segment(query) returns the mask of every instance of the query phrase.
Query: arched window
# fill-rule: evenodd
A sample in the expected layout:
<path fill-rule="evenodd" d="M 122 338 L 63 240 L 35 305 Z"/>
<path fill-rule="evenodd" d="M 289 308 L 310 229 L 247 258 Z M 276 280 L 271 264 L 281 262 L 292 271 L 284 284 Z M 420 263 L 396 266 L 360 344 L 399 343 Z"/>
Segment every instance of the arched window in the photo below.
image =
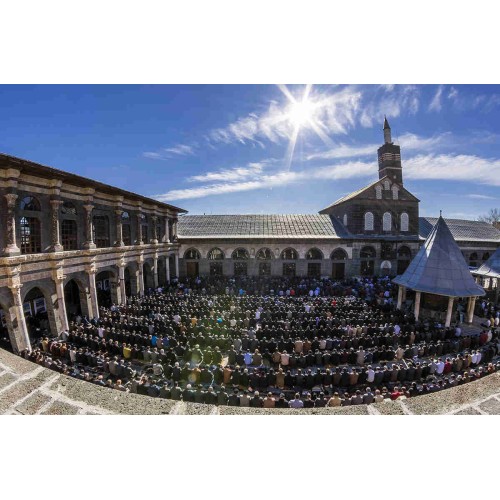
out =
<path fill-rule="evenodd" d="M 139 217 L 139 223 L 141 224 L 142 236 L 142 242 L 146 245 L 149 241 L 148 228 L 149 228 L 147 216 L 145 214 L 141 213 Z"/>
<path fill-rule="evenodd" d="M 385 180 L 384 183 L 384 188 L 385 190 L 389 190 L 390 188 L 390 184 L 389 180 Z"/>
<path fill-rule="evenodd" d="M 398 259 L 410 259 L 411 257 L 411 253 L 410 249 L 406 246 L 402 246 L 398 248 L 397 253 Z"/>
<path fill-rule="evenodd" d="M 208 259 L 211 260 L 220 260 L 224 259 L 224 253 L 218 248 L 213 248 L 208 254 Z"/>
<path fill-rule="evenodd" d="M 407 213 L 403 212 L 400 217 L 400 230 L 403 232 L 409 231 L 409 217 Z"/>
<path fill-rule="evenodd" d="M 105 248 L 110 247 L 109 222 L 108 217 L 103 215 L 97 215 L 93 217 L 94 233 L 94 241 L 97 248 Z"/>
<path fill-rule="evenodd" d="M 331 255 L 331 259 L 340 261 L 347 260 L 348 257 L 346 252 L 345 251 L 345 250 L 339 248 L 339 249 L 334 250 Z"/>
<path fill-rule="evenodd" d="M 129 246 L 132 244 L 131 231 L 131 227 L 130 216 L 129 212 L 124 211 L 122 214 L 121 218 L 122 224 L 122 235 L 123 241 L 125 246 Z"/>
<path fill-rule="evenodd" d="M 288 248 L 282 251 L 281 258 L 284 260 L 294 260 L 298 259 L 298 255 L 295 249 L 291 248 Z"/>
<path fill-rule="evenodd" d="M 343 222 L 344 226 L 348 227 L 347 226 L 348 222 L 348 218 L 347 214 L 344 214 L 343 218 Z"/>
<path fill-rule="evenodd" d="M 306 259 L 311 260 L 322 260 L 323 258 L 323 256 L 320 250 L 316 248 L 313 248 L 309 250 L 306 255 Z"/>
<path fill-rule="evenodd" d="M 385 212 L 383 215 L 383 231 L 391 231 L 392 229 L 392 217 L 390 213 L 389 212 Z"/>
<path fill-rule="evenodd" d="M 66 219 L 61 222 L 61 240 L 64 250 L 78 250 L 77 241 L 77 224 L 75 220 Z"/>
<path fill-rule="evenodd" d="M 376 252 L 374 248 L 370 246 L 366 246 L 361 249 L 360 254 L 360 258 L 363 259 L 374 259 L 376 255 Z"/>
<path fill-rule="evenodd" d="M 62 215 L 77 215 L 77 211 L 75 206 L 72 202 L 66 201 L 64 201 L 61 207 L 61 211 Z"/>
<path fill-rule="evenodd" d="M 32 196 L 27 196 L 22 199 L 20 203 L 20 208 L 21 210 L 34 211 L 40 211 L 41 209 L 38 199 Z"/>
<path fill-rule="evenodd" d="M 243 248 L 237 248 L 232 254 L 232 259 L 235 260 L 247 260 L 250 258 L 247 250 Z"/>
<path fill-rule="evenodd" d="M 394 200 L 398 200 L 399 189 L 397 185 L 393 185 L 392 188 L 392 192 L 393 198 Z"/>
<path fill-rule="evenodd" d="M 482 257 L 482 261 L 484 262 L 488 260 L 490 256 L 490 253 L 488 252 L 484 252 L 486 253 L 483 253 Z"/>
<path fill-rule="evenodd" d="M 257 252 L 256 257 L 257 260 L 271 260 L 273 257 L 272 251 L 268 248 L 262 248 Z"/>
<path fill-rule="evenodd" d="M 372 231 L 374 228 L 374 217 L 372 212 L 366 212 L 364 216 L 364 230 L 367 231 Z"/>
<path fill-rule="evenodd" d="M 200 255 L 199 251 L 197 249 L 191 248 L 186 251 L 184 255 L 184 259 L 195 260 L 199 260 L 201 256 Z"/>
<path fill-rule="evenodd" d="M 21 217 L 20 222 L 21 244 L 21 253 L 26 254 L 41 253 L 41 238 L 40 221 L 34 217 Z"/>
<path fill-rule="evenodd" d="M 382 199 L 382 187 L 379 183 L 375 188 L 376 195 L 376 199 Z"/>

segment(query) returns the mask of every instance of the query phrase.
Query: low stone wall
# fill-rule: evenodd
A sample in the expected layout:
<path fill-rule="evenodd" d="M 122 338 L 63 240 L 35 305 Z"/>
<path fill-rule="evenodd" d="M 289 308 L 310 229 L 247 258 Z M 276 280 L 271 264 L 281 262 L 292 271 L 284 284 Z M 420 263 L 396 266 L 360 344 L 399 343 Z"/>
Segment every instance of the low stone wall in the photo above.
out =
<path fill-rule="evenodd" d="M 500 373 L 495 373 L 480 380 L 457 387 L 431 394 L 400 401 L 345 407 L 295 410 L 289 409 L 261 409 L 215 406 L 160 399 L 108 389 L 59 374 L 0 349 L 0 414 L 55 414 L 59 415 L 76 414 L 145 414 L 222 415 L 305 415 L 323 414 L 340 415 L 381 415 L 430 414 L 500 414 Z"/>

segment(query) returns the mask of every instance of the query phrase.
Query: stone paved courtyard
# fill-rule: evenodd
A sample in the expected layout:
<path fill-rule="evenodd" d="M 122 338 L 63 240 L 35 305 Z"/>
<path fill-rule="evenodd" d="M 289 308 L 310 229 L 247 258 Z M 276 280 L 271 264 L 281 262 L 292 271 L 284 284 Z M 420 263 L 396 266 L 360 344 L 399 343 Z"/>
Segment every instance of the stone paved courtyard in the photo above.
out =
<path fill-rule="evenodd" d="M 383 403 L 368 406 L 364 405 L 343 408 L 296 410 L 242 409 L 234 407 L 221 407 L 151 398 L 135 394 L 129 394 L 97 386 L 58 374 L 0 349 L 0 414 L 86 415 L 127 414 L 154 414 L 191 415 L 195 414 L 216 415 L 253 414 L 257 415 L 304 414 L 375 415 L 447 414 L 468 415 L 500 415 L 500 373 L 496 373 L 478 381 L 447 390 L 407 400 Z"/>

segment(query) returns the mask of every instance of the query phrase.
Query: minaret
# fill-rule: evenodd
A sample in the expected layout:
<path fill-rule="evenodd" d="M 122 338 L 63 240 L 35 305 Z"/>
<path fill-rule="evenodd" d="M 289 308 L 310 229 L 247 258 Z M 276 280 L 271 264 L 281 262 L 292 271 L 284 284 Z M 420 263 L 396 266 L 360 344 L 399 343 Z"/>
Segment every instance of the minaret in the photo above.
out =
<path fill-rule="evenodd" d="M 392 182 L 403 184 L 402 173 L 402 166 L 401 161 L 400 146 L 392 144 L 391 129 L 385 116 L 383 129 L 384 135 L 384 143 L 378 150 L 379 179 L 388 176 Z"/>

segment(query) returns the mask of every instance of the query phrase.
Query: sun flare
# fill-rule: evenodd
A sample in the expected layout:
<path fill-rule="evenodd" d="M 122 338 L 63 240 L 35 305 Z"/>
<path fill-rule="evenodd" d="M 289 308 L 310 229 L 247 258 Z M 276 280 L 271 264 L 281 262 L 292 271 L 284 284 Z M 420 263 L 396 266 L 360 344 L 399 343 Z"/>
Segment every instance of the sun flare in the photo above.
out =
<path fill-rule="evenodd" d="M 312 120 L 314 110 L 314 106 L 312 102 L 307 99 L 303 99 L 305 100 L 295 102 L 291 104 L 290 112 L 288 118 L 293 125 L 297 127 L 301 127 Z"/>

